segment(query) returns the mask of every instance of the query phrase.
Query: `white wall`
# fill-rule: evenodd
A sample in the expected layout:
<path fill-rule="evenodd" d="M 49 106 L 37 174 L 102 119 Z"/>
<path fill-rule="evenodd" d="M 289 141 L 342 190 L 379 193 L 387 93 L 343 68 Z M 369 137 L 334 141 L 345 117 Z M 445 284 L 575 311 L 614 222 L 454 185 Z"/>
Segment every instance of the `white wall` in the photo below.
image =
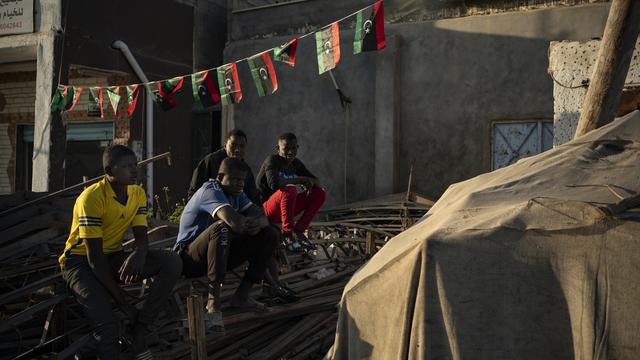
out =
<path fill-rule="evenodd" d="M 549 56 L 549 73 L 555 79 L 553 88 L 554 106 L 554 146 L 562 144 L 572 139 L 575 133 L 587 87 L 582 85 L 590 80 L 601 40 L 592 40 L 587 42 L 569 41 L 551 42 Z M 625 84 L 640 84 L 640 41 L 639 39 L 630 65 Z"/>

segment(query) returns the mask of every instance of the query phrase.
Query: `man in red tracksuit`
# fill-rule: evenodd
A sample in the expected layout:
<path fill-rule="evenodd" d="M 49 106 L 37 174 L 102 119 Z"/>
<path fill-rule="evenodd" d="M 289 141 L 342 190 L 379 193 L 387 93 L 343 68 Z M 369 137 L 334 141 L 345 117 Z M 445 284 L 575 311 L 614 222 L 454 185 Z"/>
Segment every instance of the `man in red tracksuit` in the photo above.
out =
<path fill-rule="evenodd" d="M 311 245 L 304 233 L 315 215 L 326 200 L 327 192 L 321 187 L 318 179 L 305 166 L 300 160 L 296 158 L 298 148 L 297 137 L 292 133 L 284 133 L 278 137 L 278 153 L 270 155 L 264 160 L 255 183 L 260 191 L 265 214 L 272 224 L 282 223 L 282 233 L 293 243 L 298 242 L 304 245 Z M 296 223 L 295 218 L 302 213 L 300 218 Z"/>

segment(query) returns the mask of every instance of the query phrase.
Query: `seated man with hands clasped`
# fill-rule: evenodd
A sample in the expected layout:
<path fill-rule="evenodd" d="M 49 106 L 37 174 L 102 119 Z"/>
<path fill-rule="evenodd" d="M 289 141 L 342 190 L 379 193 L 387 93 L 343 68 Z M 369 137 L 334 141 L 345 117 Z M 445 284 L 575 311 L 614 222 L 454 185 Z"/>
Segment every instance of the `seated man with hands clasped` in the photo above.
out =
<path fill-rule="evenodd" d="M 224 331 L 221 309 L 220 294 L 226 271 L 238 266 L 248 259 L 249 266 L 239 286 L 230 301 L 231 307 L 253 310 L 266 310 L 265 305 L 248 296 L 253 284 L 262 281 L 267 263 L 277 244 L 279 235 L 277 229 L 271 226 L 260 207 L 252 203 L 243 191 L 248 166 L 242 160 L 235 158 L 227 158 L 222 161 L 216 178 L 207 180 L 193 195 L 188 202 L 181 216 L 178 235 L 174 250 L 178 252 L 183 261 L 183 274 L 188 277 L 198 277 L 207 274 L 208 280 L 207 327 L 217 332 Z"/>

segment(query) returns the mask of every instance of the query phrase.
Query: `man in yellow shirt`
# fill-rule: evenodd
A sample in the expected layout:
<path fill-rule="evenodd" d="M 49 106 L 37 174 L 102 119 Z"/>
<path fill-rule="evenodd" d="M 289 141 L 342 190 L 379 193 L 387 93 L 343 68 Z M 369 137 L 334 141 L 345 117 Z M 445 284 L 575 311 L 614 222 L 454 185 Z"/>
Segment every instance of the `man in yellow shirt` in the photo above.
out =
<path fill-rule="evenodd" d="M 103 157 L 104 179 L 84 190 L 77 199 L 73 211 L 73 219 L 70 234 L 63 253 L 59 259 L 63 277 L 78 301 L 83 307 L 93 329 L 93 333 L 98 345 L 98 356 L 102 359 L 119 359 L 118 324 L 111 305 L 112 300 L 132 322 L 133 350 L 138 359 L 150 359 L 151 355 L 144 341 L 151 325 L 172 290 L 182 271 L 182 261 L 174 252 L 148 249 L 146 212 L 147 202 L 144 190 L 135 184 L 137 175 L 137 163 L 135 155 L 129 148 L 121 145 L 114 145 L 106 148 Z M 134 283 L 150 277 L 155 278 L 143 307 L 140 311 L 126 301 L 124 292 L 118 285 L 118 281 L 125 283 Z M 122 246 L 124 233 L 131 225 L 135 240 L 135 251 L 125 254 Z"/>

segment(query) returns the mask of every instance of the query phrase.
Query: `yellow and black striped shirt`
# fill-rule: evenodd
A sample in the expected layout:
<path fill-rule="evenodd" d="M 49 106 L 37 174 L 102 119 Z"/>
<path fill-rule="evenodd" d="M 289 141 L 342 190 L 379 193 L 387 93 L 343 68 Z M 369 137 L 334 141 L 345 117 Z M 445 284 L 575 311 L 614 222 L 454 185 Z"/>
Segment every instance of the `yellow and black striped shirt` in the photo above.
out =
<path fill-rule="evenodd" d="M 126 204 L 119 202 L 110 184 L 106 178 L 85 189 L 76 200 L 73 211 L 73 217 L 70 234 L 67 240 L 63 254 L 59 257 L 59 262 L 62 267 L 66 257 L 73 255 L 81 255 L 86 256 L 86 248 L 81 239 L 94 238 L 102 238 L 103 244 L 103 252 L 106 254 L 122 250 L 123 235 L 130 226 L 147 226 L 146 216 L 147 212 L 147 201 L 145 191 L 137 185 L 131 185 L 127 187 L 128 198 Z"/>

